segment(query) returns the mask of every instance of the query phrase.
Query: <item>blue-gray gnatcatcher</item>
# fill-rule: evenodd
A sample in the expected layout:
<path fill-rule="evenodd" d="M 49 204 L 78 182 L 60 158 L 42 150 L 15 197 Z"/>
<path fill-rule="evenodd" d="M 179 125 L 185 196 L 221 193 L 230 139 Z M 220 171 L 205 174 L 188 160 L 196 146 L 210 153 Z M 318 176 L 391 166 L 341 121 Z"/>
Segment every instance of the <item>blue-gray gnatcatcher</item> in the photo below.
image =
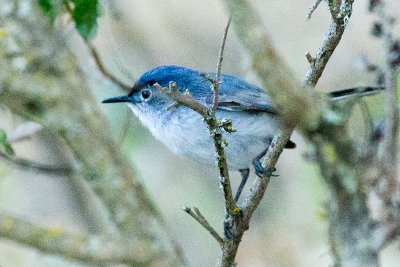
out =
<path fill-rule="evenodd" d="M 150 131 L 153 135 L 175 153 L 181 156 L 203 164 L 215 165 L 215 151 L 209 136 L 208 130 L 200 115 L 186 107 L 169 108 L 174 102 L 169 98 L 155 85 L 156 83 L 163 87 L 168 87 L 170 81 L 175 82 L 179 91 L 183 92 L 187 89 L 191 96 L 205 105 L 209 106 L 213 104 L 213 92 L 210 88 L 210 82 L 200 75 L 198 71 L 178 66 L 161 66 L 145 72 L 133 86 L 131 91 L 128 95 L 116 97 L 104 100 L 103 103 L 126 102 L 133 112 Z M 228 75 L 221 75 L 218 107 L 216 115 L 218 119 L 226 118 L 232 120 L 233 127 L 238 131 L 224 136 L 228 143 L 225 151 L 229 169 L 240 170 L 243 177 L 248 175 L 248 169 L 253 160 L 263 156 L 272 139 L 279 131 L 282 126 L 279 116 L 279 112 L 274 106 L 265 91 L 237 77 Z M 334 99 L 361 92 L 356 89 L 348 89 L 331 93 L 330 97 Z M 381 88 L 365 88 L 364 92 L 374 91 Z M 295 143 L 289 142 L 286 147 L 293 148 Z M 215 78 L 215 74 L 210 73 L 211 77 Z M 238 192 L 235 198 L 239 198 Z"/>

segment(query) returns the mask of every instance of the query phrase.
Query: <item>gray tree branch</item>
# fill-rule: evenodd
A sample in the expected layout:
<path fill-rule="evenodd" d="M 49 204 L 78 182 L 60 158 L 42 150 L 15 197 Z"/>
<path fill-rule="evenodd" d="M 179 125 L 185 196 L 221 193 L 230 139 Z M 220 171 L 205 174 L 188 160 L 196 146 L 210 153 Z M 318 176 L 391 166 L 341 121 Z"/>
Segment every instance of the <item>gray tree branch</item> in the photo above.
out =
<path fill-rule="evenodd" d="M 9 164 L 17 168 L 27 170 L 39 172 L 54 175 L 71 175 L 74 173 L 74 169 L 69 167 L 60 167 L 43 164 L 42 164 L 28 160 L 7 155 L 7 154 L 0 151 L 0 158 L 5 161 Z"/>
<path fill-rule="evenodd" d="M 116 240 L 108 238 L 96 236 L 87 236 L 80 234 L 69 233 L 58 227 L 50 227 L 38 226 L 29 222 L 13 216 L 0 213 L 0 236 L 18 243 L 32 247 L 45 253 L 49 253 L 67 258 L 70 258 L 92 264 L 104 264 L 109 263 L 118 264 L 128 264 L 136 266 L 144 266 L 150 263 L 154 257 L 158 257 L 163 256 L 149 254 L 143 251 L 146 246 L 151 246 L 148 240 L 142 239 L 130 240 L 129 244 L 124 240 Z"/>
<path fill-rule="evenodd" d="M 198 208 L 195 207 L 191 208 L 187 207 L 183 207 L 183 211 L 190 215 L 193 218 L 201 225 L 214 237 L 217 242 L 221 245 L 223 244 L 223 238 L 219 236 L 219 235 L 216 231 L 209 223 L 201 213 Z"/>
<path fill-rule="evenodd" d="M 312 65 L 311 63 L 304 79 L 304 86 L 315 87 L 318 80 L 321 76 L 324 69 L 335 49 L 339 43 L 342 36 L 349 20 L 352 12 L 352 8 L 353 0 L 341 1 L 339 11 L 335 12 L 327 32 L 315 57 Z M 340 1 L 330 1 L 333 2 L 340 2 Z"/>
<path fill-rule="evenodd" d="M 40 123 L 43 127 L 64 140 L 81 166 L 79 174 L 86 179 L 106 208 L 113 223 L 126 241 L 136 239 L 148 241 L 148 249 L 142 253 L 149 255 L 161 255 L 152 259 L 158 262 L 162 261 L 169 265 L 182 264 L 183 258 L 179 248 L 169 235 L 169 231 L 159 212 L 141 184 L 137 181 L 134 168 L 117 144 L 113 138 L 107 122 L 100 110 L 87 84 L 90 75 L 84 77 L 75 57 L 67 48 L 65 38 L 70 38 L 51 28 L 48 22 L 36 7 L 36 2 L 33 2 L 31 12 L 23 12 L 13 11 L 1 24 L 6 28 L 12 24 L 13 34 L 5 37 L 2 41 L 12 38 L 18 48 L 19 54 L 8 53 L 6 45 L 2 44 L 5 50 L 0 61 L 0 104 L 6 107 L 12 112 L 28 120 Z M 15 56 L 23 57 L 26 62 L 26 67 L 22 70 L 10 67 L 9 62 Z"/>
<path fill-rule="evenodd" d="M 327 158 L 327 151 L 331 150 L 338 159 L 355 164 L 355 149 L 351 140 L 346 134 L 342 125 L 337 125 L 328 117 L 324 115 L 331 108 L 324 101 L 315 96 L 311 92 L 297 89 L 294 79 L 281 59 L 277 56 L 269 37 L 265 35 L 261 19 L 246 1 L 225 0 L 226 5 L 233 17 L 233 23 L 240 40 L 250 56 L 254 68 L 265 88 L 277 106 L 283 108 L 283 118 L 289 126 L 288 131 L 275 139 L 277 145 L 279 138 L 283 139 L 282 144 L 290 137 L 292 127 L 297 124 L 304 134 L 318 148 L 320 159 L 319 163 L 325 179 L 332 190 L 333 197 L 331 202 L 336 209 L 330 210 L 331 214 L 336 214 L 340 217 L 332 217 L 330 221 L 331 229 L 349 229 L 345 220 L 351 220 L 350 216 L 364 215 L 357 227 L 368 230 L 355 237 L 355 240 L 364 240 L 365 235 L 372 227 L 370 220 L 365 220 L 365 216 L 368 212 L 365 201 L 365 195 L 356 196 L 346 193 L 341 195 L 339 190 L 343 187 L 343 183 L 347 179 L 358 181 L 353 177 L 342 177 L 335 162 L 330 162 Z M 324 39 L 315 57 L 307 56 L 310 66 L 303 83 L 305 87 L 314 87 L 321 75 L 329 59 L 340 40 L 352 11 L 352 1 L 342 1 L 340 5 L 331 6 L 332 20 Z M 345 245 L 349 240 L 353 247 L 346 246 L 346 251 L 362 257 L 363 261 L 373 254 L 357 253 L 363 251 L 355 243 L 351 243 L 352 238 L 342 239 L 335 243 L 336 237 L 355 236 L 350 232 L 345 232 L 340 233 L 332 230 L 331 235 L 332 249 L 338 263 L 347 261 L 337 254 L 337 246 Z M 222 249 L 219 266 L 233 266 L 238 244 L 232 243 Z M 255 181 L 251 191 L 260 193 L 245 199 L 248 201 L 253 198 L 257 202 L 264 193 L 269 177 Z M 273 168 L 284 146 L 283 145 L 270 146 L 268 153 L 273 155 L 267 163 L 265 168 Z M 319 143 L 321 136 L 334 143 L 333 147 L 326 146 L 325 140 Z M 344 197 L 350 201 L 350 205 L 343 201 L 337 202 Z M 361 204 L 361 208 L 357 209 L 356 203 Z M 355 173 L 350 169 L 346 169 L 351 173 Z M 357 211 L 352 215 L 351 211 Z"/>

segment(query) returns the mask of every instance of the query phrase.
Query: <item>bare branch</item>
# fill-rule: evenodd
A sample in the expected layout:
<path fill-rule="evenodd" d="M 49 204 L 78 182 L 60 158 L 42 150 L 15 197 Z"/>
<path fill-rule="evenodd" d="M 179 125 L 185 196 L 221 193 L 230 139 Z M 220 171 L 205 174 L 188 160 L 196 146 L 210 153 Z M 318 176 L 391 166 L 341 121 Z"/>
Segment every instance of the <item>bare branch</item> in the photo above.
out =
<path fill-rule="evenodd" d="M 248 194 L 240 206 L 240 209 L 242 213 L 240 218 L 232 219 L 232 234 L 237 238 L 233 239 L 224 239 L 224 243 L 218 260 L 218 266 L 232 266 L 242 237 L 245 231 L 248 230 L 251 219 L 254 212 L 260 203 L 266 191 L 272 172 L 267 172 L 254 181 Z M 290 140 L 285 138 L 291 134 L 285 132 L 280 135 L 275 136 L 268 149 L 266 156 L 265 168 L 269 170 L 273 169 L 288 140 Z"/>
<path fill-rule="evenodd" d="M 371 2 L 371 10 L 375 12 L 380 18 L 380 28 L 379 35 L 383 40 L 383 48 L 385 52 L 385 58 L 383 68 L 385 89 L 385 119 L 383 125 L 383 135 L 381 143 L 381 148 L 377 165 L 380 170 L 380 177 L 376 179 L 378 182 L 375 188 L 384 206 L 384 211 L 380 225 L 381 231 L 385 234 L 376 235 L 381 244 L 377 251 L 400 235 L 400 185 L 398 167 L 399 110 L 398 105 L 399 97 L 397 93 L 398 83 L 397 77 L 399 68 L 400 49 L 396 43 L 392 35 L 392 26 L 391 19 L 387 13 L 387 2 L 382 0 L 377 2 Z"/>
<path fill-rule="evenodd" d="M 20 116 L 27 120 L 35 121 L 61 138 L 70 149 L 76 160 L 82 163 L 80 173 L 89 183 L 98 197 L 107 209 L 107 214 L 110 221 L 117 228 L 119 233 L 128 240 L 133 240 L 138 237 L 146 241 L 147 251 L 142 251 L 144 255 L 160 255 L 153 259 L 168 265 L 184 265 L 183 257 L 178 251 L 176 244 L 169 235 L 169 230 L 150 196 L 136 177 L 134 167 L 115 141 L 105 118 L 100 109 L 97 101 L 93 96 L 88 82 L 97 76 L 92 72 L 82 73 L 84 65 L 80 66 L 76 58 L 67 47 L 65 38 L 70 36 L 50 28 L 47 18 L 39 12 L 34 3 L 28 17 L 17 12 L 5 22 L 16 28 L 14 34 L 7 37 L 17 40 L 23 35 L 23 39 L 19 44 L 20 54 L 14 56 L 23 55 L 36 65 L 34 69 L 22 73 L 12 68 L 7 68 L 2 72 L 1 95 L 0 100 L 1 104 L 9 108 L 11 112 Z M 0 54 L 0 58 L 4 59 L 4 54 L 9 56 L 11 61 L 14 54 L 6 53 Z M 37 66 L 46 66 L 38 70 Z M 31 52 L 34 45 L 35 51 Z M 36 22 L 31 24 L 32 19 Z"/>
<path fill-rule="evenodd" d="M 221 72 L 223 57 L 226 40 L 229 28 L 231 21 L 231 17 L 230 17 L 227 23 L 221 43 L 218 60 L 217 67 L 215 82 L 212 83 L 214 91 L 214 97 L 212 110 L 216 113 L 218 106 L 219 92 L 219 88 Z"/>
<path fill-rule="evenodd" d="M 43 126 L 35 122 L 31 121 L 28 121 L 21 124 L 17 127 L 9 134 L 8 139 L 9 143 L 14 143 L 22 141 L 30 138 L 39 132 L 43 129 Z"/>
<path fill-rule="evenodd" d="M 310 53 L 311 52 L 307 52 L 305 55 L 307 59 L 307 61 L 308 61 L 310 65 L 314 65 L 315 63 L 315 58 L 312 57 Z"/>
<path fill-rule="evenodd" d="M 243 214 L 243 219 L 247 226 L 250 221 L 251 217 L 253 213 L 259 204 L 264 194 L 270 178 L 272 174 L 272 171 L 264 174 L 261 178 L 256 180 L 252 186 L 248 194 L 241 205 Z M 279 158 L 286 144 L 289 140 L 292 130 L 287 130 L 278 134 L 280 135 L 275 136 L 270 145 L 265 156 L 264 157 L 265 161 L 263 162 L 264 168 L 268 170 L 273 170 L 275 165 Z"/>
<path fill-rule="evenodd" d="M 210 233 L 221 246 L 223 244 L 223 240 L 215 230 L 208 222 L 201 213 L 198 208 L 195 207 L 191 208 L 187 207 L 183 207 L 183 211 L 190 215 L 192 217 Z"/>
<path fill-rule="evenodd" d="M 151 259 L 147 253 L 142 253 L 144 242 L 141 240 L 130 241 L 128 246 L 125 240 L 117 240 L 96 236 L 87 236 L 80 234 L 67 233 L 62 229 L 58 227 L 44 227 L 35 225 L 27 221 L 8 215 L 0 214 L 0 237 L 8 239 L 29 246 L 45 253 L 62 256 L 66 258 L 73 259 L 92 264 L 121 263 L 142 265 Z"/>
<path fill-rule="evenodd" d="M 351 15 L 352 9 L 352 5 L 355 0 L 344 0 L 336 17 L 331 23 L 319 49 L 315 57 L 314 64 L 310 64 L 309 68 L 306 74 L 303 84 L 306 87 L 314 87 L 321 76 L 324 69 L 329 59 L 333 53 L 341 38 L 347 25 L 347 22 Z"/>
<path fill-rule="evenodd" d="M 124 90 L 124 91 L 129 92 L 131 91 L 131 87 L 126 85 L 108 71 L 102 62 L 99 54 L 93 45 L 88 44 L 88 47 L 93 58 L 99 71 L 108 79 L 115 84 Z"/>
<path fill-rule="evenodd" d="M 237 207 L 233 197 L 230 181 L 227 162 L 224 147 L 224 140 L 222 136 L 222 129 L 229 130 L 229 127 L 225 127 L 227 122 L 229 125 L 229 121 L 219 121 L 217 120 L 214 112 L 199 102 L 190 95 L 189 92 L 180 93 L 174 82 L 169 82 L 169 88 L 165 88 L 156 83 L 155 86 L 179 105 L 185 106 L 193 110 L 201 115 L 206 123 L 210 132 L 217 155 L 217 165 L 220 176 L 220 181 L 224 194 L 226 212 L 230 217 L 234 217 L 238 215 L 240 211 Z"/>
<path fill-rule="evenodd" d="M 265 30 L 262 20 L 250 3 L 250 1 L 228 0 L 224 0 L 229 12 L 232 17 L 232 21 L 234 29 L 249 57 L 251 66 L 262 82 L 263 89 L 267 91 L 277 106 L 286 106 L 288 101 L 288 96 L 296 96 L 304 92 L 300 92 L 297 80 L 275 48 L 272 43 L 272 39 Z"/>
<path fill-rule="evenodd" d="M 398 106 L 397 81 L 396 68 L 399 67 L 392 63 L 393 59 L 392 54 L 399 53 L 399 51 L 393 51 L 394 41 L 392 36 L 390 19 L 386 13 L 385 8 L 385 1 L 381 0 L 375 9 L 377 14 L 379 15 L 382 27 L 382 38 L 384 43 L 385 59 L 383 68 L 385 80 L 384 81 L 386 90 L 385 91 L 385 114 L 384 131 L 382 143 L 382 150 L 383 152 L 381 156 L 382 173 L 386 180 L 385 190 L 384 194 L 387 201 L 392 196 L 393 196 L 396 190 L 400 190 L 398 179 L 398 165 L 397 163 L 398 155 L 399 111 Z"/>
<path fill-rule="evenodd" d="M 162 87 L 157 83 L 153 85 L 156 87 L 166 95 L 173 100 L 179 105 L 177 106 L 181 105 L 185 106 L 193 110 L 198 113 L 205 119 L 208 115 L 209 111 L 207 107 L 203 105 L 195 99 L 188 93 L 180 93 L 176 87 L 176 83 L 172 82 L 169 83 L 169 88 Z M 174 102 L 173 107 L 177 107 L 175 103 Z"/>
<path fill-rule="evenodd" d="M 314 4 L 310 9 L 306 19 L 309 20 L 310 20 L 312 15 L 316 9 L 317 9 L 319 5 L 323 0 L 317 0 Z"/>
<path fill-rule="evenodd" d="M 282 106 L 287 107 L 292 118 L 297 118 L 295 113 L 301 113 L 298 117 L 303 119 L 308 117 L 303 116 L 302 110 L 306 113 L 311 110 L 315 110 L 313 100 L 304 98 L 305 94 L 297 89 L 294 79 L 283 60 L 277 55 L 269 36 L 263 32 L 265 32 L 260 18 L 247 1 L 224 0 L 233 17 L 233 22 L 238 36 L 248 53 L 252 61 L 252 66 L 260 78 L 265 88 L 277 106 Z M 263 197 L 267 184 L 272 173 L 270 172 L 255 181 L 249 194 L 245 199 L 241 207 L 243 214 L 242 220 L 233 225 L 232 231 L 239 240 L 225 240 L 217 266 L 229 266 L 234 265 L 234 261 L 240 241 L 241 236 L 248 228 L 248 224 L 254 211 Z M 326 64 L 340 40 L 344 30 L 346 21 L 352 12 L 347 12 L 342 15 L 347 16 L 336 20 L 332 23 L 315 59 L 313 59 L 309 54 L 308 58 L 311 66 L 305 77 L 304 82 L 304 86 L 315 86 Z M 295 124 L 290 123 L 290 127 L 279 135 L 275 137 L 267 152 L 264 163 L 266 169 L 271 170 L 273 169 L 286 143 L 289 139 Z M 343 7 L 343 11 L 351 6 L 352 1 L 343 1 L 348 4 Z M 302 107 L 297 108 L 300 102 Z"/>
<path fill-rule="evenodd" d="M 76 171 L 72 168 L 68 167 L 60 167 L 42 164 L 31 161 L 24 159 L 19 158 L 10 156 L 0 151 L 0 158 L 12 165 L 18 168 L 26 170 L 39 172 L 54 175 L 71 175 Z"/>

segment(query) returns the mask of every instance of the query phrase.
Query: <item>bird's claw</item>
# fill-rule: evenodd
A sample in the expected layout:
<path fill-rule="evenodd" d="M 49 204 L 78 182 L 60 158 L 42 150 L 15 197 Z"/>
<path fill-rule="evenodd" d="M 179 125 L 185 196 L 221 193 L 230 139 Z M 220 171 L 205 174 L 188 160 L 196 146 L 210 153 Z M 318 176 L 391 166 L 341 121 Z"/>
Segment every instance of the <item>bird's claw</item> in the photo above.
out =
<path fill-rule="evenodd" d="M 242 240 L 232 232 L 232 229 L 234 225 L 234 221 L 232 219 L 229 215 L 226 215 L 226 217 L 224 221 L 224 235 L 227 239 L 234 240 L 235 242 L 239 242 Z M 241 212 L 240 210 L 240 215 L 238 216 L 241 216 Z"/>
<path fill-rule="evenodd" d="M 260 177 L 265 175 L 273 177 L 278 177 L 279 175 L 273 173 L 277 170 L 276 169 L 275 167 L 271 168 L 264 168 L 259 160 L 254 160 L 253 163 L 255 170 L 256 175 Z"/>

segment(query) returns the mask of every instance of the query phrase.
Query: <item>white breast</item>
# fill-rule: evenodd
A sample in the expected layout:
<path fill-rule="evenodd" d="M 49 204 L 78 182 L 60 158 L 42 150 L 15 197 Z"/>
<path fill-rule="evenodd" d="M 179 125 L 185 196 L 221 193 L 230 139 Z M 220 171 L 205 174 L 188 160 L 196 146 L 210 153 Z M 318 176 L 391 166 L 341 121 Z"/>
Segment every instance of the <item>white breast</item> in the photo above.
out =
<path fill-rule="evenodd" d="M 185 107 L 181 107 L 177 110 L 165 112 L 165 111 L 156 114 L 149 110 L 145 111 L 140 109 L 132 104 L 128 104 L 134 113 L 140 120 L 144 126 L 148 128 L 155 138 L 163 143 L 171 150 L 175 153 L 181 156 L 203 164 L 211 165 L 215 165 L 215 151 L 206 125 L 203 121 L 200 115 Z M 252 160 L 268 147 L 270 139 L 277 133 L 279 127 L 279 123 L 275 118 L 268 114 L 264 113 L 255 113 L 253 114 L 240 112 L 218 111 L 218 118 L 225 118 L 233 120 L 233 126 L 237 131 L 233 133 L 224 133 L 224 138 L 228 141 L 228 145 L 225 149 L 229 168 L 235 170 L 248 168 L 251 164 Z"/>

